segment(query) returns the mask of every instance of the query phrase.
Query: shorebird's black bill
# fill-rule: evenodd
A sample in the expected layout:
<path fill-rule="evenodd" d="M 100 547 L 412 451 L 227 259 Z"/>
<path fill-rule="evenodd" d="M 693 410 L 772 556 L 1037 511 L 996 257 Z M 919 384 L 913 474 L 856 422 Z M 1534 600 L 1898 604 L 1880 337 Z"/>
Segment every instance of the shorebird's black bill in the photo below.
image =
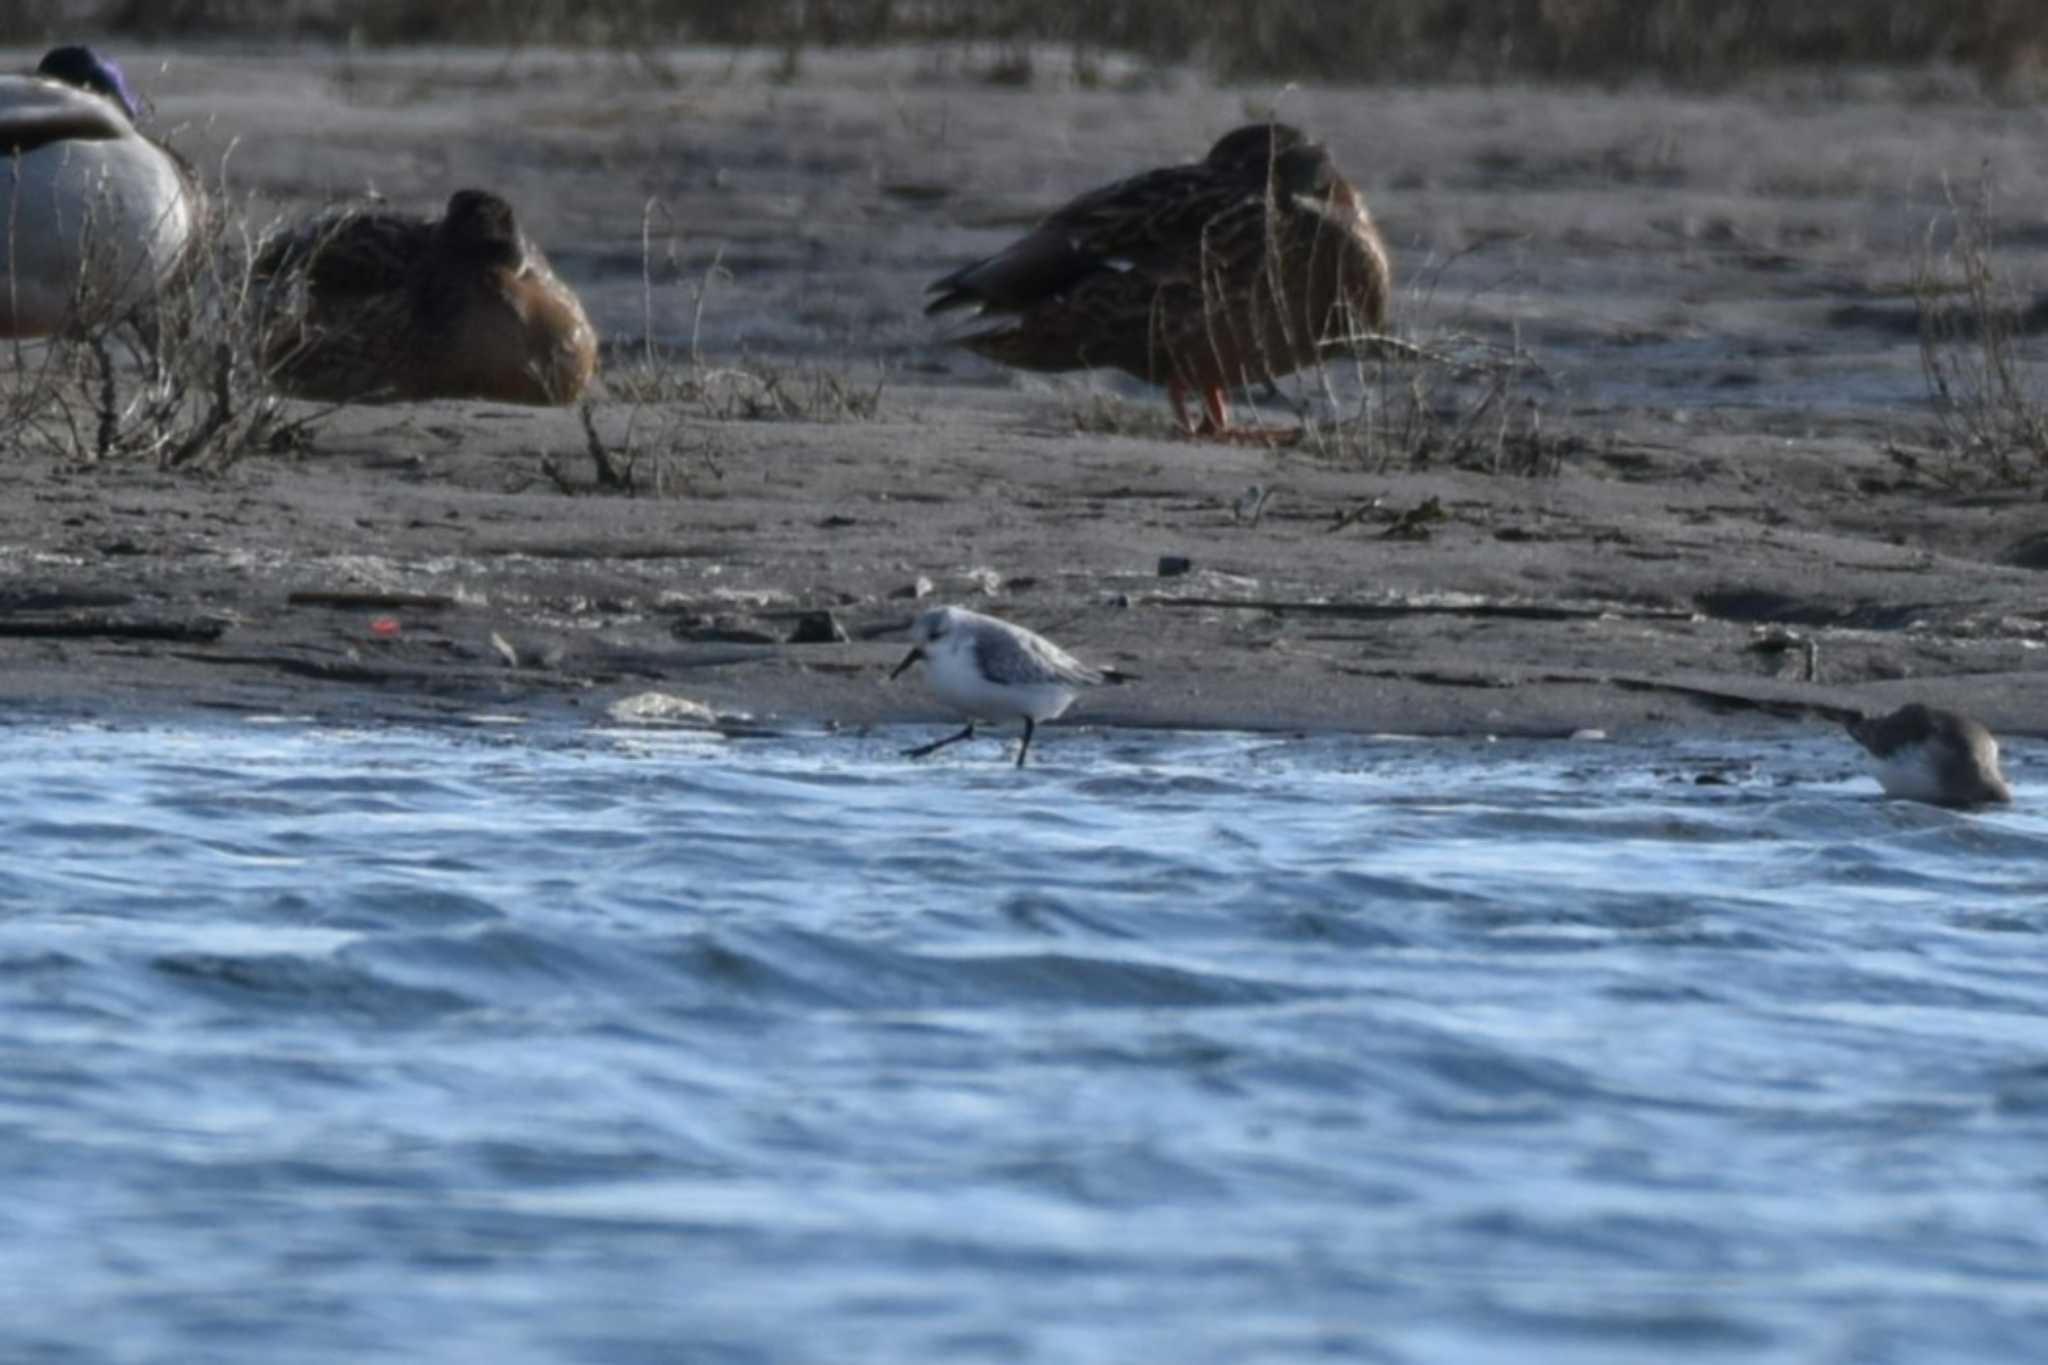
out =
<path fill-rule="evenodd" d="M 915 663 L 924 658 L 924 654 L 921 646 L 912 649 L 889 675 L 890 679 L 894 680 Z"/>

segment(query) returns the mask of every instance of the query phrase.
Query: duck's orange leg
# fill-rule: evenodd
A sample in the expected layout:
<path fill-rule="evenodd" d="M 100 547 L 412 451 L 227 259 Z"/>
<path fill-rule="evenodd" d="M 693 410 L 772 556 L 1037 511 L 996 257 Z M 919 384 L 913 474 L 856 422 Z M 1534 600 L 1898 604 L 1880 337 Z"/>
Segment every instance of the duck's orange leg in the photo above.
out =
<path fill-rule="evenodd" d="M 1231 427 L 1224 389 L 1219 385 L 1206 385 L 1203 394 L 1205 412 L 1203 422 L 1189 433 L 1193 436 L 1225 441 L 1252 443 L 1273 446 L 1286 446 L 1298 443 L 1303 435 L 1301 428 Z M 1179 398 L 1176 394 L 1176 412 L 1180 410 Z"/>
<path fill-rule="evenodd" d="M 1210 437 L 1228 439 L 1228 412 L 1222 387 L 1208 384 L 1202 388 L 1203 417 L 1198 423 L 1189 420 L 1186 402 L 1190 386 L 1176 377 L 1168 382 L 1169 396 L 1177 424 L 1183 433 L 1191 438 Z"/>

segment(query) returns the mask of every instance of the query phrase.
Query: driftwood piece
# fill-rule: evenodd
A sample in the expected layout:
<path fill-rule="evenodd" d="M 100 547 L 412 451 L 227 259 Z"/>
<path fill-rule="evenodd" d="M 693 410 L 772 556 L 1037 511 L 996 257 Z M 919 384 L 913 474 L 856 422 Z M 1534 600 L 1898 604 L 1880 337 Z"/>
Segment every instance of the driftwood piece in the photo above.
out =
<path fill-rule="evenodd" d="M 1175 608 L 1241 609 L 1367 620 L 1390 619 L 1418 615 L 1447 615 L 1480 618 L 1537 620 L 1614 619 L 1690 621 L 1699 614 L 1684 608 L 1633 608 L 1614 605 L 1550 605 L 1486 602 L 1462 604 L 1403 602 L 1379 603 L 1316 602 L 1281 599 L 1245 599 L 1151 594 L 1142 600 L 1145 605 Z"/>
<path fill-rule="evenodd" d="M 1623 690 L 1665 692 L 1738 709 L 1751 709 L 1778 715 L 1810 716 L 1838 723 L 1863 719 L 1865 713 L 1860 709 L 1801 699 L 1759 697 L 1717 688 L 1623 675 L 1610 675 L 1598 680 Z M 1564 681 L 1569 679 L 1544 675 L 1541 681 Z"/>
<path fill-rule="evenodd" d="M 356 659 L 320 659 L 282 652 L 253 652 L 249 653 L 173 651 L 173 657 L 216 666 L 267 669 L 281 674 L 328 682 L 374 685 L 402 684 L 430 691 L 500 691 L 504 683 L 503 669 L 460 666 L 444 667 L 379 663 Z M 526 674 L 521 680 L 527 684 L 562 689 L 587 687 L 589 680 L 579 675 L 538 672 Z"/>
<path fill-rule="evenodd" d="M 268 668 L 286 674 L 328 681 L 365 683 L 416 682 L 444 682 L 463 677 L 458 671 L 372 665 L 343 660 L 321 660 L 280 653 L 205 653 L 177 651 L 175 657 L 209 665 Z M 480 681 L 490 676 L 478 672 L 475 677 Z"/>
<path fill-rule="evenodd" d="M 287 598 L 288 605 L 325 607 L 339 609 L 400 609 L 415 608 L 439 610 L 452 608 L 458 605 L 456 598 L 445 594 L 330 590 L 304 590 L 291 592 Z"/>
<path fill-rule="evenodd" d="M 61 588 L 25 588 L 0 590 L 0 614 L 113 608 L 131 605 L 135 600 L 135 593 L 118 590 Z"/>
<path fill-rule="evenodd" d="M 81 614 L 45 617 L 0 616 L 0 637 L 21 638 L 148 640 L 187 642 L 208 642 L 219 639 L 228 627 L 224 620 L 209 618 L 131 618 Z"/>

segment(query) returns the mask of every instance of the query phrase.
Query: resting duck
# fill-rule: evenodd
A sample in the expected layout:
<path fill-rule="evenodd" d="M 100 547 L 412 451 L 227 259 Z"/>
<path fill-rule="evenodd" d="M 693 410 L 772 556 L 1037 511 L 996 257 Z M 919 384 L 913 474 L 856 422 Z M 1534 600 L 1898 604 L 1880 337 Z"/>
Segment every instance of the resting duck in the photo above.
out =
<path fill-rule="evenodd" d="M 535 405 L 569 404 L 581 394 L 596 372 L 597 338 L 576 295 L 553 274 L 540 250 L 520 232 L 508 202 L 486 191 L 465 188 L 454 193 L 438 221 L 365 206 L 326 211 L 269 239 L 258 252 L 254 273 L 267 285 L 263 360 L 273 380 L 287 395 L 329 402 L 471 398 Z"/>
<path fill-rule="evenodd" d="M 1887 796 L 1948 806 L 1973 806 L 2010 802 L 2013 793 L 2000 769 L 1998 743 L 1984 724 L 1965 714 L 1912 702 L 1882 717 L 1862 718 L 1846 724 L 1850 733 L 1874 759 L 1880 783 Z"/>
<path fill-rule="evenodd" d="M 997 324 L 960 337 L 961 345 L 996 361 L 1028 370 L 1060 371 L 1107 365 L 1168 389 L 1177 416 L 1191 434 L 1230 435 L 1224 389 L 1279 378 L 1312 363 L 1336 344 L 1383 330 L 1391 281 L 1389 257 L 1360 195 L 1334 168 L 1325 150 L 1288 125 L 1274 123 L 1243 126 L 1221 137 L 1201 162 L 1152 170 L 1083 195 L 1053 213 L 1012 246 L 933 282 L 928 314 L 974 305 Z M 1190 391 L 1201 394 L 1206 411 L 1200 427 L 1189 427 L 1184 400 Z"/>
<path fill-rule="evenodd" d="M 0 338 L 45 337 L 128 311 L 151 298 L 178 273 L 201 234 L 203 200 L 185 162 L 136 130 L 140 107 L 116 63 L 81 45 L 51 49 L 32 75 L 0 75 Z"/>

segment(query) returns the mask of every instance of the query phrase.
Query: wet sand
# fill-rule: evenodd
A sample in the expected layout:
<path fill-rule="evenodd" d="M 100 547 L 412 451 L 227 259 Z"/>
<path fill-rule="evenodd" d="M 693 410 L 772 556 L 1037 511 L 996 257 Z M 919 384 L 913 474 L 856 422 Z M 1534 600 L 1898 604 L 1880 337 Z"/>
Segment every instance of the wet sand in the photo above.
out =
<path fill-rule="evenodd" d="M 502 191 L 592 310 L 615 382 L 593 414 L 609 446 L 638 451 L 639 496 L 595 489 L 577 414 L 464 403 L 352 409 L 321 418 L 308 452 L 251 456 L 211 479 L 16 459 L 0 522 L 0 691 L 12 711 L 118 719 L 217 708 L 346 719 L 601 714 L 620 698 L 659 689 L 771 726 L 937 720 L 919 686 L 883 681 L 919 606 L 953 601 L 1020 621 L 1143 682 L 1086 696 L 1069 719 L 1108 724 L 1502 734 L 1784 725 L 1810 707 L 1882 709 L 1915 697 L 1971 708 L 2002 732 L 2048 732 L 2039 701 L 2048 511 L 2038 494 L 1948 490 L 1890 452 L 1925 452 L 1930 426 L 1908 283 L 1945 174 L 1997 173 L 2008 270 L 2033 279 L 2048 244 L 2048 172 L 2035 155 L 2041 117 L 1879 78 L 1715 96 L 1490 89 L 1300 89 L 1279 97 L 1281 115 L 1316 132 L 1366 193 L 1396 254 L 1398 334 L 1429 345 L 1520 346 L 1537 367 L 1509 408 L 1515 438 L 1558 468 L 1545 478 L 1378 461 L 1339 434 L 1284 451 L 1173 438 L 1158 395 L 1110 376 L 1016 377 L 950 348 L 920 312 L 922 286 L 1073 193 L 1135 168 L 1195 155 L 1274 92 L 1215 88 L 1187 72 L 1109 69 L 1108 88 L 1079 88 L 1052 64 L 1027 88 L 989 85 L 967 59 L 907 51 L 812 58 L 787 82 L 771 56 L 120 51 L 172 136 L 254 222 L 367 188 L 424 211 L 464 184 Z M 1340 413 L 1407 380 L 1345 361 L 1261 404 L 1267 421 Z M 665 357 L 660 395 L 624 383 L 653 345 Z M 829 611 L 845 642 L 790 643 L 813 613 Z M 1443 389 L 1451 425 L 1478 388 Z"/>

